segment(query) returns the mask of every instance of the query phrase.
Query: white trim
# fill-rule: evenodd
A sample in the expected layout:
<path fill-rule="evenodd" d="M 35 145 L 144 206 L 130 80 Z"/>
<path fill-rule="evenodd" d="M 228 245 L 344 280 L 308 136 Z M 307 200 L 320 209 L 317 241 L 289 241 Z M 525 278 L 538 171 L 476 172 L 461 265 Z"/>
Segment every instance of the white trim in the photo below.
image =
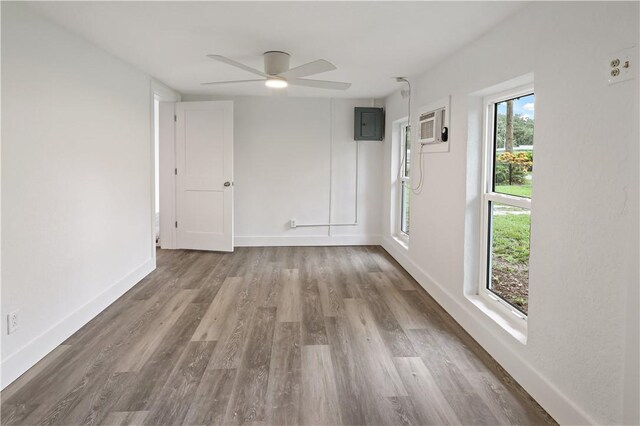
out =
<path fill-rule="evenodd" d="M 487 290 L 483 290 L 483 295 L 465 295 L 465 297 L 487 316 L 493 320 L 497 324 L 505 331 L 511 335 L 522 344 L 526 344 L 528 327 L 527 321 L 523 319 L 522 313 L 515 317 L 515 309 Z"/>
<path fill-rule="evenodd" d="M 483 98 L 483 137 L 482 144 L 483 148 L 482 153 L 482 193 L 485 194 L 491 192 L 491 188 L 492 180 L 488 179 L 488 171 L 493 169 L 493 159 L 492 154 L 493 144 L 489 145 L 489 141 L 493 135 L 493 104 L 510 99 L 529 94 L 534 93 L 533 79 L 531 82 L 525 85 L 521 85 L 510 90 L 504 90 L 498 93 L 488 95 Z"/>
<path fill-rule="evenodd" d="M 181 99 L 181 95 L 177 92 L 172 89 L 168 86 L 158 81 L 159 80 L 152 79 L 151 83 L 152 87 L 152 91 L 160 97 L 161 101 L 168 102 L 179 102 Z"/>
<path fill-rule="evenodd" d="M 156 171 L 155 156 L 155 100 L 156 94 L 154 90 L 154 84 L 153 80 L 150 80 L 150 89 L 149 93 L 150 97 L 150 112 L 149 116 L 150 120 L 150 160 L 151 164 L 150 171 L 150 217 L 150 228 L 151 240 L 150 255 L 153 261 L 154 270 L 156 265 L 156 244 L 155 221 L 155 205 L 156 201 L 155 178 Z"/>
<path fill-rule="evenodd" d="M 408 127 L 410 128 L 409 121 L 409 117 L 405 117 L 395 120 L 392 124 L 392 150 L 397 151 L 398 159 L 398 170 L 393 172 L 394 179 L 390 185 L 391 190 L 390 199 L 395 201 L 391 203 L 391 210 L 390 215 L 392 222 L 391 227 L 393 236 L 402 241 L 404 245 L 408 246 L 409 242 L 409 235 L 405 233 L 401 230 L 403 202 L 402 198 L 403 186 L 404 181 L 408 184 L 407 190 L 410 190 L 410 177 L 402 173 L 405 166 L 403 159 L 405 154 L 404 150 L 406 141 L 404 139 L 405 134 L 403 130 Z M 392 170 L 394 167 L 394 159 L 392 154 Z"/>
<path fill-rule="evenodd" d="M 159 142 L 160 160 L 160 186 L 159 190 L 160 196 L 160 229 L 161 247 L 165 249 L 170 249 L 175 248 L 175 227 L 167 225 L 175 223 L 175 178 L 173 170 L 175 168 L 174 125 L 173 119 L 169 120 L 164 120 L 159 106 L 159 116 L 158 120 L 160 128 Z M 152 78 L 151 83 L 151 91 L 152 103 L 154 95 L 158 95 L 160 103 L 173 103 L 181 101 L 181 95 L 170 87 Z M 154 257 L 155 255 L 155 200 L 154 198 L 152 212 L 152 219 L 154 247 Z M 171 134 L 170 140 L 166 141 L 166 131 L 163 136 L 162 127 L 169 127 Z M 152 186 L 153 196 L 155 198 L 155 186 Z M 153 175 L 153 185 L 155 185 L 155 169 Z M 155 167 L 155 157 L 152 157 L 153 167 Z M 176 111 L 172 109 L 171 114 L 172 118 Z M 152 130 L 153 128 L 153 112 L 152 114 Z"/>
<path fill-rule="evenodd" d="M 382 240 L 382 246 L 435 300 L 449 314 L 556 420 L 561 424 L 574 425 L 598 424 L 582 408 L 561 391 L 539 371 L 512 349 L 509 340 L 511 340 L 495 322 L 473 306 L 470 301 L 466 304 L 452 295 L 446 288 L 435 281 L 415 263 L 408 257 L 407 253 L 396 248 L 397 244 L 389 237 L 385 236 Z"/>
<path fill-rule="evenodd" d="M 493 106 L 495 103 L 529 94 L 534 93 L 533 75 L 529 74 L 527 78 L 532 78 L 529 83 L 520 85 L 511 89 L 502 91 L 488 95 L 483 98 L 483 138 L 482 142 L 483 146 L 482 155 L 483 162 L 482 177 L 482 193 L 486 194 L 490 192 L 492 181 L 489 180 L 487 171 L 492 170 L 493 164 L 493 159 L 489 152 L 489 146 L 488 141 L 492 138 L 493 132 Z M 491 144 L 491 150 L 494 147 Z"/>
<path fill-rule="evenodd" d="M 408 245 L 409 243 L 409 233 L 404 231 L 402 228 L 404 217 L 403 213 L 407 213 L 410 219 L 409 212 L 404 211 L 405 204 L 404 195 L 407 194 L 410 198 L 411 188 L 411 178 L 407 174 L 406 168 L 407 158 L 406 159 L 407 150 L 411 151 L 412 146 L 410 141 L 406 140 L 406 132 L 411 129 L 408 121 L 400 123 L 399 129 L 400 131 L 400 158 L 404 160 L 400 165 L 400 169 L 398 183 L 398 202 L 397 206 L 398 210 L 398 219 L 396 227 L 396 236 Z M 407 221 L 407 229 L 411 224 Z M 409 162 L 412 160 L 409 157 Z"/>
<path fill-rule="evenodd" d="M 400 241 L 402 245 L 408 248 L 410 239 L 409 234 L 408 234 L 401 230 L 397 230 L 399 231 L 394 235 L 393 236 L 396 240 Z"/>
<path fill-rule="evenodd" d="M 532 81 L 510 89 L 507 89 L 502 91 L 485 96 L 484 100 L 485 106 L 505 101 L 527 95 L 534 93 L 534 88 L 533 81 Z"/>
<path fill-rule="evenodd" d="M 3 389 L 33 366 L 40 360 L 115 301 L 155 269 L 155 263 L 153 258 L 149 258 L 139 266 L 123 277 L 94 298 L 83 305 L 9 356 L 3 361 L 0 368 L 2 372 L 1 385 Z"/>
<path fill-rule="evenodd" d="M 235 247 L 289 246 L 331 246 L 354 245 L 380 245 L 380 235 L 334 235 L 330 236 L 235 236 Z"/>
<path fill-rule="evenodd" d="M 2 195 L 1 197 L 2 187 L 1 180 L 2 172 L 1 174 L 2 157 L 1 153 L 3 149 L 0 149 L 0 289 L 5 288 L 1 285 L 2 278 L 2 259 L 1 240 L 2 242 L 1 233 L 1 223 L 2 225 L 1 214 L 2 210 L 1 205 Z M 4 388 L 3 373 L 4 369 L 0 363 L 0 389 Z M 0 66 L 0 82 L 2 81 L 1 74 L 2 74 Z M 0 121 L 0 135 L 2 135 L 1 127 L 1 118 Z M 0 104 L 0 119 L 2 115 L 1 110 L 2 108 Z M 2 345 L 2 338 L 0 338 L 0 348 Z M 1 21 L 1 8 L 0 6 L 0 23 Z M 1 86 L 0 84 L 0 100 L 1 98 Z M 0 41 L 0 47 L 1 45 L 1 39 Z"/>
<path fill-rule="evenodd" d="M 525 209 L 531 209 L 531 199 L 523 197 L 515 196 L 504 194 L 492 192 L 483 194 L 483 200 L 486 204 L 488 201 L 504 204 Z"/>
<path fill-rule="evenodd" d="M 174 249 L 177 247 L 176 242 L 176 230 L 174 224 L 176 220 L 176 204 L 175 200 L 176 190 L 175 167 L 176 169 L 175 150 L 175 124 L 174 120 L 175 112 L 175 102 L 161 102 L 159 106 L 159 116 L 160 138 L 159 143 L 160 157 L 160 240 L 162 249 Z"/>
<path fill-rule="evenodd" d="M 489 223 L 491 216 L 489 209 L 490 202 L 496 202 L 520 208 L 531 210 L 531 199 L 493 192 L 494 148 L 493 133 L 495 104 L 507 100 L 534 93 L 533 79 L 531 81 L 513 88 L 486 95 L 483 99 L 482 168 L 481 181 L 481 206 L 479 262 L 480 271 L 477 290 L 476 294 L 482 299 L 481 303 L 473 303 L 483 311 L 490 309 L 496 310 L 490 317 L 495 318 L 501 318 L 513 325 L 510 315 L 514 315 L 522 324 L 516 324 L 515 328 L 517 332 L 510 334 L 522 343 L 526 345 L 527 324 L 528 318 L 526 314 L 518 312 L 507 302 L 498 297 L 487 289 L 487 281 L 490 256 L 489 241 Z M 502 325 L 504 321 L 498 320 L 498 324 Z M 519 335 L 524 332 L 524 339 Z M 474 301 L 471 294 L 469 300 Z M 502 327 L 508 331 L 508 327 Z"/>
<path fill-rule="evenodd" d="M 400 238 L 394 235 L 393 234 L 389 240 L 389 244 L 394 244 L 398 250 L 401 250 L 408 253 L 409 247 L 407 243 L 407 242 Z"/>

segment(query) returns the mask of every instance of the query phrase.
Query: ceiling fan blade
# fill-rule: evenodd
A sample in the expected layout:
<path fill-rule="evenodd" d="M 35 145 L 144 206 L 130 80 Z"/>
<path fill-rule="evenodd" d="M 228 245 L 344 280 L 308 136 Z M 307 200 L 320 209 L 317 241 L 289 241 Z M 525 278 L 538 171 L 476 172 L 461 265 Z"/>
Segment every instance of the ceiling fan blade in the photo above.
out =
<path fill-rule="evenodd" d="M 266 81 L 263 79 L 252 79 L 250 80 L 243 80 L 225 81 L 211 82 L 199 83 L 202 85 L 218 85 L 223 84 L 240 83 Z"/>
<path fill-rule="evenodd" d="M 278 75 L 287 79 L 292 79 L 311 75 L 334 70 L 337 68 L 334 65 L 324 59 L 320 59 L 306 64 L 300 65 Z"/>
<path fill-rule="evenodd" d="M 291 80 L 287 80 L 289 84 L 294 85 L 312 87 L 326 89 L 340 90 L 344 90 L 348 89 L 351 85 L 351 83 L 330 81 L 315 80 L 301 79 L 295 79 Z"/>
<path fill-rule="evenodd" d="M 267 74 L 254 68 L 248 66 L 241 63 L 220 55 L 207 55 L 208 58 L 216 60 L 242 69 L 251 73 L 259 75 L 265 77 L 270 77 Z"/>

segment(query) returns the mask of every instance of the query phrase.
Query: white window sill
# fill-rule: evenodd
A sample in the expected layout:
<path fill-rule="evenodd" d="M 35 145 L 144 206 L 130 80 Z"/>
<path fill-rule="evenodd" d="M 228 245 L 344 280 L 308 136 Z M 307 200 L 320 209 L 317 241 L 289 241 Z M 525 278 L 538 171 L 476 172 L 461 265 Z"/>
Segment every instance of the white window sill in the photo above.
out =
<path fill-rule="evenodd" d="M 408 246 L 408 241 L 402 238 L 397 235 L 392 235 L 392 238 L 394 242 L 398 244 L 400 248 L 406 251 L 408 251 L 409 247 Z"/>
<path fill-rule="evenodd" d="M 466 295 L 466 298 L 477 308 L 490 318 L 505 331 L 521 343 L 526 345 L 528 330 L 527 321 L 517 317 L 510 312 L 506 311 L 502 306 L 499 306 L 499 302 L 492 302 L 478 295 Z"/>

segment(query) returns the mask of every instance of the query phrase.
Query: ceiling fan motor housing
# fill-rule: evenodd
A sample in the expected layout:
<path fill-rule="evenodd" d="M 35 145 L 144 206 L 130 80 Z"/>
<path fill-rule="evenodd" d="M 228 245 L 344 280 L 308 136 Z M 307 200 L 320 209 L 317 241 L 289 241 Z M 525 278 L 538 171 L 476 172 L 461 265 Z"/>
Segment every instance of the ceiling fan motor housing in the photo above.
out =
<path fill-rule="evenodd" d="M 289 70 L 290 62 L 290 55 L 287 53 L 279 51 L 268 51 L 263 54 L 264 58 L 264 65 L 265 73 L 271 75 L 277 75 L 284 72 Z"/>

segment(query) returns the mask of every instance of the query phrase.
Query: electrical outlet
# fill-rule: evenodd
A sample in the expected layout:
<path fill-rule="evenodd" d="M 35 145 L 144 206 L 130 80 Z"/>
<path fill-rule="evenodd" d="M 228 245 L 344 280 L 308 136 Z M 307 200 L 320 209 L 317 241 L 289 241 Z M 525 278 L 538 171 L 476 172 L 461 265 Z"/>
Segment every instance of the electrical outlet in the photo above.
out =
<path fill-rule="evenodd" d="M 296 221 L 295 219 L 291 219 L 290 224 L 290 228 L 296 228 L 297 224 L 296 226 Z"/>
<path fill-rule="evenodd" d="M 18 315 L 19 311 L 17 310 L 7 315 L 7 328 L 8 334 L 11 334 L 18 330 L 18 326 L 19 328 Z"/>
<path fill-rule="evenodd" d="M 624 81 L 630 80 L 634 78 L 635 71 L 633 68 L 637 67 L 636 61 L 634 57 L 635 48 L 628 48 L 610 55 L 607 61 L 607 80 L 610 85 Z"/>

